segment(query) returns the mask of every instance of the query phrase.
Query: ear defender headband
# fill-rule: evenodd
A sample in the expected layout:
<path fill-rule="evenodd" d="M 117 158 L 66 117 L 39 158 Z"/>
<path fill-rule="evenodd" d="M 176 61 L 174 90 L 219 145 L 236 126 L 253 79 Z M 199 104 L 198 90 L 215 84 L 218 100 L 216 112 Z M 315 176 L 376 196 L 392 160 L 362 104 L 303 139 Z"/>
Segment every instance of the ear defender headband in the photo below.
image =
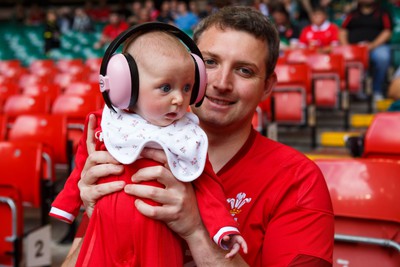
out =
<path fill-rule="evenodd" d="M 164 31 L 172 34 L 181 40 L 187 47 L 190 51 L 195 63 L 195 81 L 192 92 L 190 101 L 190 105 L 195 104 L 198 108 L 202 103 L 204 98 L 206 86 L 206 70 L 201 53 L 197 46 L 191 38 L 182 31 L 174 26 L 165 23 L 157 22 L 150 22 L 134 26 L 123 32 L 112 41 L 106 51 L 101 62 L 100 71 L 99 83 L 102 94 L 106 104 L 110 109 L 114 110 L 113 106 L 122 109 L 133 108 L 138 100 L 139 90 L 139 73 L 137 65 L 133 57 L 128 53 L 120 53 L 114 54 L 121 44 L 127 40 L 132 35 L 137 33 L 142 34 L 154 31 Z"/>

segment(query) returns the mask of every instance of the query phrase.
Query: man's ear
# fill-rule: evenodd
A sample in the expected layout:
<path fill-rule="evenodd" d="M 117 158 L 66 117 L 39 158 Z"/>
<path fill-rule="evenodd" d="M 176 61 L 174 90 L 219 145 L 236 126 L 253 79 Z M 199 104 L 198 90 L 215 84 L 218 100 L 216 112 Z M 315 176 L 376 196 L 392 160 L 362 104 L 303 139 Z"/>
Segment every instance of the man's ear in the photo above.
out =
<path fill-rule="evenodd" d="M 264 88 L 264 90 L 261 101 L 263 101 L 271 94 L 272 90 L 275 86 L 277 82 L 277 76 L 275 72 L 269 76 L 265 81 Z"/>

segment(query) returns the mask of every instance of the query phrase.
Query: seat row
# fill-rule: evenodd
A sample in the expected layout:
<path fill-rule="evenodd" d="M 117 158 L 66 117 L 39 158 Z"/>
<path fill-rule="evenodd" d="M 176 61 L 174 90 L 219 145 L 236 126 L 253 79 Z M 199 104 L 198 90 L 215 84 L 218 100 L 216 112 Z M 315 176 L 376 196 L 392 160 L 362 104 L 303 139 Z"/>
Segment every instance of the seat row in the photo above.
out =
<path fill-rule="evenodd" d="M 368 112 L 372 113 L 372 96 L 367 83 L 368 79 L 368 65 L 369 59 L 367 47 L 359 45 L 349 45 L 333 47 L 333 52 L 328 54 L 309 49 L 296 49 L 286 50 L 279 59 L 275 69 L 277 76 L 277 83 L 272 92 L 271 97 L 259 105 L 263 115 L 264 125 L 275 123 L 281 126 L 307 127 L 311 134 L 311 147 L 316 148 L 317 111 L 322 112 L 339 113 L 343 119 L 343 127 L 346 131 L 349 127 L 351 102 L 350 95 L 367 94 Z"/>
<path fill-rule="evenodd" d="M 326 155 L 315 155 L 311 157 L 321 170 L 326 180 L 332 201 L 335 218 L 335 239 L 333 263 L 333 267 L 350 266 L 385 266 L 389 267 L 400 266 L 400 211 L 399 207 L 400 196 L 397 192 L 400 187 L 400 135 L 395 133 L 400 132 L 400 112 L 382 112 L 375 114 L 364 135 L 348 139 L 348 147 L 351 152 L 351 157 L 326 157 Z"/>

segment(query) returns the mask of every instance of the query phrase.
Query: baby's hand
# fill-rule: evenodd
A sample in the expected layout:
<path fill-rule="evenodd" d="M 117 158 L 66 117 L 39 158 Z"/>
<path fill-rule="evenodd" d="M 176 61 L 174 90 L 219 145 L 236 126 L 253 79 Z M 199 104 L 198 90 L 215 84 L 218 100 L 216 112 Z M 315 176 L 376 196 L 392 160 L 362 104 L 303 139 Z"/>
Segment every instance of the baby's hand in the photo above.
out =
<path fill-rule="evenodd" d="M 229 253 L 224 257 L 227 258 L 231 258 L 237 254 L 241 248 L 246 255 L 248 250 L 246 241 L 244 239 L 241 235 L 227 235 L 222 238 L 223 245 L 230 249 Z"/>

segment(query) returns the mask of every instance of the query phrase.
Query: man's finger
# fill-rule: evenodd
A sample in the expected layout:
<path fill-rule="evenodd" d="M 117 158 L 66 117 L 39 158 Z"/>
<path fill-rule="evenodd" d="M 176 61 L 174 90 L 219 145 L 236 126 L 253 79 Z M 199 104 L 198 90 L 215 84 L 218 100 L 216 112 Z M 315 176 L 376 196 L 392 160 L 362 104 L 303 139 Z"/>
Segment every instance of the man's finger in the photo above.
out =
<path fill-rule="evenodd" d="M 167 164 L 167 158 L 165 153 L 163 150 L 151 148 L 144 148 L 141 153 L 141 155 L 142 157 L 151 159 L 156 161 L 159 162 L 164 165 Z"/>

